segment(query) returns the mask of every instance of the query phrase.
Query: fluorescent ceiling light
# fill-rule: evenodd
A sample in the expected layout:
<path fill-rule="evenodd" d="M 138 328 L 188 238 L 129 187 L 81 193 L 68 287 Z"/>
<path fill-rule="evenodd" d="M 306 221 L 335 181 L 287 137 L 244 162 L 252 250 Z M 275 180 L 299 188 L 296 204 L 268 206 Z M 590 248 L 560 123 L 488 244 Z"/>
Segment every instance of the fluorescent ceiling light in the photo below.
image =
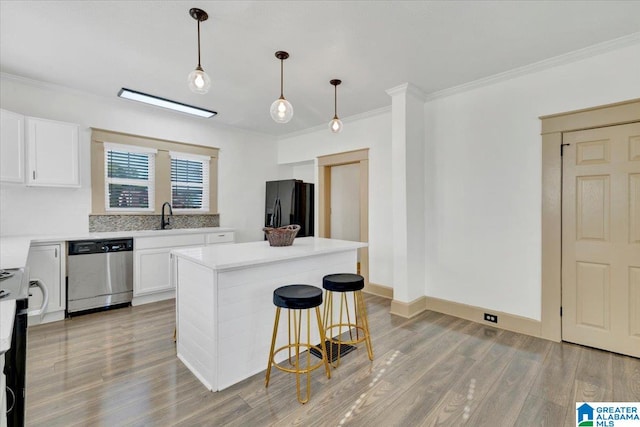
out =
<path fill-rule="evenodd" d="M 124 88 L 122 88 L 118 93 L 118 97 L 144 103 L 163 108 L 205 118 L 209 118 L 217 115 L 217 112 L 185 104 L 178 102 L 155 96 Z"/>

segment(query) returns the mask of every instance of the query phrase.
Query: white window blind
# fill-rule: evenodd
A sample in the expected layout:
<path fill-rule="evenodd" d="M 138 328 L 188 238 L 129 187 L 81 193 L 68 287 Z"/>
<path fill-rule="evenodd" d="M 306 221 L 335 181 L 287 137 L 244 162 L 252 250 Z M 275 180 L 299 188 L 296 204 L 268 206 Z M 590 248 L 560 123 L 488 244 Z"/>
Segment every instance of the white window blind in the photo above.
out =
<path fill-rule="evenodd" d="M 184 153 L 170 152 L 171 162 L 171 178 L 172 204 L 173 208 L 178 210 L 203 211 L 209 211 L 209 169 L 210 157 Z"/>
<path fill-rule="evenodd" d="M 146 211 L 154 211 L 155 158 L 156 149 L 109 143 L 104 143 L 105 159 L 105 205 L 107 210 Z"/>

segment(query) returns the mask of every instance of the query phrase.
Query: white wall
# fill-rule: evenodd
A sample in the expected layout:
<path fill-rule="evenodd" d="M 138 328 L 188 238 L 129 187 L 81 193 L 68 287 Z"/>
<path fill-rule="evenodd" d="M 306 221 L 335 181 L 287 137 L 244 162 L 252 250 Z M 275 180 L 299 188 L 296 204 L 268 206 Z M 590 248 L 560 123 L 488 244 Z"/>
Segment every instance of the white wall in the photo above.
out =
<path fill-rule="evenodd" d="M 2 76 L 0 88 L 0 106 L 5 109 L 30 116 L 75 123 L 81 125 L 81 189 L 36 188 L 4 183 L 0 184 L 0 235 L 39 234 L 70 234 L 87 232 L 91 202 L 89 150 L 91 127 L 208 146 L 219 147 L 219 209 L 221 226 L 237 228 L 237 241 L 262 240 L 265 181 L 278 177 L 275 138 L 268 136 L 217 125 L 214 119 L 198 119 L 119 99 L 114 92 L 113 98 L 105 98 L 63 88 Z"/>
<path fill-rule="evenodd" d="M 290 164 L 279 164 L 278 169 L 279 175 L 278 179 L 296 179 L 301 180 L 306 183 L 315 183 L 316 177 L 316 169 L 314 161 L 307 161 L 305 162 Z"/>
<path fill-rule="evenodd" d="M 539 116 L 617 102 L 640 97 L 640 45 L 633 45 L 568 64 L 547 69 L 430 101 L 425 104 L 425 212 L 426 272 L 425 295 L 540 320 L 541 276 L 541 145 Z M 387 111 L 371 117 L 346 121 L 343 133 L 334 136 L 323 128 L 281 139 L 278 144 L 278 163 L 282 165 L 313 160 L 317 156 L 370 147 L 370 281 L 389 286 L 394 286 L 391 225 L 394 218 L 391 203 L 391 113 Z"/>
<path fill-rule="evenodd" d="M 369 147 L 369 277 L 371 282 L 388 286 L 393 286 L 392 241 L 391 226 L 392 216 L 391 193 L 391 169 L 390 165 L 391 147 L 391 115 L 389 110 L 374 112 L 371 116 L 358 119 L 343 119 L 345 129 L 339 134 L 332 134 L 325 125 L 307 133 L 281 138 L 278 143 L 278 163 L 282 165 L 286 164 L 313 161 L 317 156 L 339 153 Z M 314 182 L 317 182 L 317 169 L 315 175 Z"/>
<path fill-rule="evenodd" d="M 539 320 L 541 308 L 541 145 L 539 116 L 612 103 L 640 97 L 640 44 L 575 62 L 428 102 L 425 106 L 426 144 L 425 165 L 428 170 L 426 181 L 426 212 L 427 272 L 426 295 L 457 302 L 501 311 Z"/>

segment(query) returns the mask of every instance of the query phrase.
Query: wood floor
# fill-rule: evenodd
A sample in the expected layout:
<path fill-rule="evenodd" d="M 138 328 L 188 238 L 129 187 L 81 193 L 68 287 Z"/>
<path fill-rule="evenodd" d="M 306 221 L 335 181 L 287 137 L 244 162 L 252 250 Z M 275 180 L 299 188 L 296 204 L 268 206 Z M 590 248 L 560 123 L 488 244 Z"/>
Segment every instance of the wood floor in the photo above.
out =
<path fill-rule="evenodd" d="M 176 359 L 173 339 L 174 301 L 168 301 L 83 316 L 64 321 L 28 328 L 27 424 L 35 426 L 261 426 L 266 425 L 347 426 L 575 426 L 575 402 L 580 401 L 640 401 L 640 360 L 566 343 L 556 343 L 493 328 L 429 311 L 409 321 L 389 314 L 389 300 L 367 295 L 375 359 L 370 363 L 364 346 L 346 356 L 328 381 L 321 370 L 314 371 L 311 401 L 303 406 L 296 401 L 294 376 L 275 370 L 272 374 L 269 388 L 264 388 L 264 372 L 221 392 L 211 393 Z"/>

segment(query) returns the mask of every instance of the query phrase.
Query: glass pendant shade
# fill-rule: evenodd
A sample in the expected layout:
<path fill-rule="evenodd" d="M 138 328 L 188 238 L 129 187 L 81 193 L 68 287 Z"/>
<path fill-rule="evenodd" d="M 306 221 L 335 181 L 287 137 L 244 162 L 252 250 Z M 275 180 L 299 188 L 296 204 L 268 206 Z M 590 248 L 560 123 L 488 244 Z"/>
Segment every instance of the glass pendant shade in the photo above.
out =
<path fill-rule="evenodd" d="M 341 84 L 342 80 L 337 79 L 330 80 L 330 84 L 334 86 L 334 118 L 329 122 L 329 127 L 332 133 L 339 133 L 343 130 L 343 125 L 342 121 L 338 118 L 337 111 L 337 86 Z"/>
<path fill-rule="evenodd" d="M 277 51 L 275 54 L 276 58 L 280 60 L 280 91 L 281 93 L 279 98 L 271 104 L 270 110 L 270 114 L 273 120 L 277 123 L 287 123 L 293 118 L 293 108 L 290 102 L 286 100 L 283 94 L 283 85 L 284 81 L 283 76 L 283 61 L 289 57 L 288 53 L 284 51 Z"/>
<path fill-rule="evenodd" d="M 334 118 L 329 124 L 329 127 L 332 133 L 339 133 L 341 132 L 343 128 L 343 124 L 341 120 L 339 118 L 335 117 Z"/>
<path fill-rule="evenodd" d="M 204 71 L 201 67 L 198 67 L 190 73 L 188 77 L 188 83 L 190 90 L 196 93 L 201 94 L 206 94 L 209 90 L 211 86 L 211 81 L 208 75 Z"/>
<path fill-rule="evenodd" d="M 293 116 L 293 107 L 286 99 L 282 97 L 273 102 L 270 108 L 270 114 L 273 120 L 278 123 L 288 123 Z"/>
<path fill-rule="evenodd" d="M 187 79 L 189 88 L 192 92 L 199 94 L 206 94 L 209 90 L 211 86 L 211 81 L 209 77 L 203 69 L 201 65 L 200 27 L 200 23 L 208 19 L 208 15 L 204 10 L 196 8 L 191 8 L 189 11 L 190 16 L 197 21 L 197 44 L 198 60 L 196 68 L 189 74 Z"/>

